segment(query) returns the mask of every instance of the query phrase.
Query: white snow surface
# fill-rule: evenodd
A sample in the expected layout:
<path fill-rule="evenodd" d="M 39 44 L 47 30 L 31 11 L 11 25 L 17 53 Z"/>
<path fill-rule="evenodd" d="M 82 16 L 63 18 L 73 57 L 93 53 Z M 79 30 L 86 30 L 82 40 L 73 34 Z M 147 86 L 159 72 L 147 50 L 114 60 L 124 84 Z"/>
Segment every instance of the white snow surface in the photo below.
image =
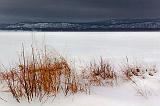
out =
<path fill-rule="evenodd" d="M 126 55 L 128 58 L 130 63 L 141 64 L 147 64 L 160 66 L 160 32 L 0 32 L 0 63 L 7 67 L 13 64 L 17 59 L 22 47 L 22 42 L 28 52 L 33 43 L 38 47 L 42 47 L 46 44 L 49 49 L 58 51 L 61 54 L 65 56 L 70 59 L 76 63 L 83 65 L 89 61 L 99 58 L 100 56 L 105 57 L 110 61 L 117 67 L 121 66 L 122 64 L 126 62 Z M 0 91 L 0 97 L 1 97 L 9 102 L 6 102 L 0 99 L 0 106 L 61 106 L 159 106 L 160 102 L 160 78 L 159 73 L 155 76 L 144 79 L 139 78 L 135 79 L 137 86 L 131 82 L 127 82 L 121 83 L 116 86 L 112 87 L 107 86 L 103 87 L 91 87 L 91 94 L 83 94 L 85 93 L 72 95 L 66 97 L 61 95 L 57 96 L 54 100 L 51 99 L 44 103 L 40 103 L 36 101 L 31 103 L 24 101 L 22 103 L 18 103 L 13 99 L 11 95 Z M 141 96 L 136 90 L 142 90 L 145 95 Z"/>

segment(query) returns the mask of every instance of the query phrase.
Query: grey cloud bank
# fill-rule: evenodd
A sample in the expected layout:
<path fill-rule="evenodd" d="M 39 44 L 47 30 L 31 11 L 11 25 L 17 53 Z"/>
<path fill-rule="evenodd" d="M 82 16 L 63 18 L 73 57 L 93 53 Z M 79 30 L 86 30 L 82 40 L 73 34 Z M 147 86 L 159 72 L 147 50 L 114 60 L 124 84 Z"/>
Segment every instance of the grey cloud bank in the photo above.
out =
<path fill-rule="evenodd" d="M 160 1 L 158 0 L 0 0 L 0 23 L 27 21 L 52 21 L 56 22 L 63 21 L 68 22 L 76 21 L 80 22 L 93 21 L 104 20 L 108 18 L 159 18 L 160 16 Z"/>

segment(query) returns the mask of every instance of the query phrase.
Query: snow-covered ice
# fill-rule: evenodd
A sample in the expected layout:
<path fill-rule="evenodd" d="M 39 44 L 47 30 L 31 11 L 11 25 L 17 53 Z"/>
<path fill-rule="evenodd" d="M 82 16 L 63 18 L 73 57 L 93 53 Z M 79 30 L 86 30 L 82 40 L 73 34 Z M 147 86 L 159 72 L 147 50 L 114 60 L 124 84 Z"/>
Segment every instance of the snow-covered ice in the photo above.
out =
<path fill-rule="evenodd" d="M 7 67 L 10 65 L 14 64 L 15 60 L 17 60 L 18 54 L 20 53 L 22 46 L 22 42 L 28 51 L 29 51 L 32 43 L 41 48 L 45 45 L 51 49 L 55 50 L 59 52 L 68 58 L 83 65 L 88 61 L 99 58 L 100 56 L 108 58 L 112 63 L 120 65 L 126 62 L 126 56 L 128 57 L 130 62 L 140 63 L 145 64 L 150 64 L 160 66 L 160 32 L 0 32 L 0 63 Z M 53 102 L 48 102 L 43 104 L 36 102 L 19 104 L 13 99 L 11 95 L 5 94 L 0 92 L 0 97 L 2 97 L 8 101 L 7 103 L 0 99 L 0 106 L 22 106 L 20 105 L 27 106 L 41 106 L 39 105 L 48 106 L 159 106 L 160 102 L 160 78 L 158 74 L 156 77 L 152 77 L 147 79 L 139 79 L 135 80 L 138 82 L 140 88 L 147 92 L 149 92 L 146 98 L 138 94 L 135 89 L 136 89 L 135 85 L 131 83 L 124 83 L 115 87 L 91 87 L 91 94 L 78 94 L 66 97 L 60 96 L 56 98 Z"/>
<path fill-rule="evenodd" d="M 8 66 L 8 62 L 13 63 L 17 57 L 18 53 L 20 53 L 22 46 L 22 42 L 25 46 L 27 52 L 27 49 L 31 49 L 31 45 L 33 41 L 39 47 L 44 46 L 45 43 L 50 49 L 54 49 L 61 53 L 62 54 L 76 60 L 77 61 L 83 61 L 90 60 L 94 58 L 99 58 L 100 56 L 108 58 L 114 61 L 122 62 L 126 61 L 126 56 L 131 60 L 138 62 L 139 61 L 145 62 L 156 63 L 156 64 L 160 63 L 160 33 L 156 32 L 123 32 L 45 32 L 47 33 L 41 32 L 0 32 L 0 63 Z"/>

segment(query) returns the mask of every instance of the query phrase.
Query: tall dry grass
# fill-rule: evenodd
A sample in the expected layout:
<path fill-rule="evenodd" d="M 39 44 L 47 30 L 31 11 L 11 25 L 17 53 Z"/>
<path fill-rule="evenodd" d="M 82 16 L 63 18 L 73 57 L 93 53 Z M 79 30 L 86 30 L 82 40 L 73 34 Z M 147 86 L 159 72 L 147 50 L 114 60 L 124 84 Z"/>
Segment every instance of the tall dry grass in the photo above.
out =
<path fill-rule="evenodd" d="M 102 58 L 97 62 L 98 61 L 95 61 L 91 62 L 89 66 L 84 68 L 80 74 L 77 74 L 75 69 L 72 66 L 73 63 L 70 62 L 66 59 L 60 55 L 55 54 L 50 52 L 49 53 L 45 47 L 45 49 L 41 51 L 37 51 L 34 47 L 32 47 L 32 51 L 30 55 L 26 57 L 24 46 L 22 46 L 22 51 L 21 55 L 19 59 L 19 63 L 15 67 L 11 68 L 10 69 L 0 73 L 1 80 L 6 86 L 7 84 L 7 91 L 12 94 L 12 95 L 16 100 L 17 102 L 21 102 L 22 99 L 27 99 L 29 103 L 30 102 L 34 100 L 35 98 L 40 100 L 41 101 L 47 96 L 52 96 L 56 97 L 57 95 L 61 93 L 65 95 L 66 96 L 71 94 L 75 94 L 79 92 L 91 93 L 90 92 L 90 87 L 93 86 L 101 86 L 108 85 L 113 86 L 118 83 L 117 82 L 118 78 L 120 75 L 115 71 L 113 67 L 106 59 Z M 145 67 L 133 66 L 127 65 L 127 67 L 124 67 L 122 71 L 122 75 L 123 75 L 125 79 L 133 81 L 133 77 L 138 76 L 139 76 L 143 77 L 146 73 L 151 76 L 153 76 L 157 71 L 154 67 L 144 68 Z M 3 100 L 3 98 L 0 98 L 1 99 Z"/>
<path fill-rule="evenodd" d="M 76 73 L 72 68 L 67 60 L 61 56 L 55 56 L 51 54 L 49 54 L 45 49 L 45 53 L 40 53 L 36 52 L 34 48 L 32 48 L 32 53 L 30 57 L 25 56 L 25 52 L 24 48 L 23 48 L 19 63 L 18 63 L 17 67 L 11 68 L 11 70 L 4 72 L 1 73 L 4 82 L 7 84 L 9 92 L 11 92 L 13 96 L 17 101 L 18 102 L 20 102 L 21 98 L 27 98 L 28 102 L 32 101 L 34 98 L 38 98 L 40 101 L 46 96 L 50 95 L 55 96 L 59 93 L 63 93 L 65 96 L 72 93 L 72 94 L 76 93 L 80 91 L 86 91 L 86 86 L 82 83 L 80 83 L 80 79 L 79 79 L 77 74 Z"/>
<path fill-rule="evenodd" d="M 99 62 L 95 62 L 95 61 L 91 63 L 90 64 L 89 71 L 90 69 L 89 77 L 91 78 L 89 78 L 91 85 L 95 85 L 98 86 L 107 84 L 111 85 L 115 84 L 115 83 L 117 79 L 117 75 L 115 71 L 114 70 L 114 69 L 110 63 L 105 59 L 104 59 L 101 57 Z"/>

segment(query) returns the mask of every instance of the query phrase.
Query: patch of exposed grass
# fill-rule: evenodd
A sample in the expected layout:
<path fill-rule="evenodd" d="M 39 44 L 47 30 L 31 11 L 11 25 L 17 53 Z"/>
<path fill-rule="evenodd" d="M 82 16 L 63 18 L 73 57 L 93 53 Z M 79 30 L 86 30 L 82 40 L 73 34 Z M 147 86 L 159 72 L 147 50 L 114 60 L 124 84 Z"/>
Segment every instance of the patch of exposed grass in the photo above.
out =
<path fill-rule="evenodd" d="M 128 65 L 123 69 L 122 73 L 123 72 L 124 77 L 128 80 L 133 80 L 134 77 L 140 77 L 144 79 L 148 76 L 154 76 L 155 73 L 157 73 L 157 71 L 156 67 L 148 67 L 133 65 Z"/>

